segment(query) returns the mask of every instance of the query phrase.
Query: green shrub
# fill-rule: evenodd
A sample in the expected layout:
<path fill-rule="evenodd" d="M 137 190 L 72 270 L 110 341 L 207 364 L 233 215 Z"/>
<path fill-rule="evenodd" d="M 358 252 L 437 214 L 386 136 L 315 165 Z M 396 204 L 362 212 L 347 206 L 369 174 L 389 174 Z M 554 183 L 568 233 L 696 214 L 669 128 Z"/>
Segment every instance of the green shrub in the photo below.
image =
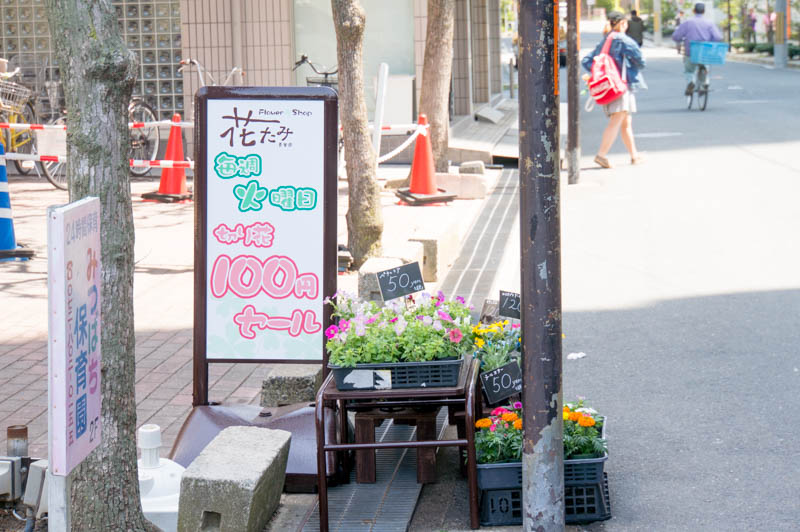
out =
<path fill-rule="evenodd" d="M 773 44 L 765 43 L 760 43 L 755 46 L 755 51 L 759 53 L 768 53 L 769 55 L 773 55 L 774 53 L 774 49 Z"/>

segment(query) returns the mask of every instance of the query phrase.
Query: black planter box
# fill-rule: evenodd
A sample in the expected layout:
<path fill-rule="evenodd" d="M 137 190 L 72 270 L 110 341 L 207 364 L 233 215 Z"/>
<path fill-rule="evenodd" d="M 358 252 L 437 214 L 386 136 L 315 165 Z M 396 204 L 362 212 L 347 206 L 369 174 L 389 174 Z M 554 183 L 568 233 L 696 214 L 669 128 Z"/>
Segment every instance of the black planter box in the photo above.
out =
<path fill-rule="evenodd" d="M 457 386 L 463 358 L 425 362 L 405 362 L 391 363 L 357 364 L 354 368 L 328 365 L 334 375 L 336 387 L 339 391 L 360 390 L 372 390 L 425 387 L 452 387 Z"/>
<path fill-rule="evenodd" d="M 564 461 L 565 517 L 566 524 L 581 524 L 610 519 L 611 513 L 607 475 L 604 471 L 604 465 L 608 458 L 606 453 L 601 457 L 593 458 L 571 459 Z M 483 526 L 518 525 L 522 524 L 522 462 L 497 464 L 477 464 L 479 496 L 480 522 Z M 607 418 L 604 418 L 600 436 L 606 439 L 606 430 Z"/>

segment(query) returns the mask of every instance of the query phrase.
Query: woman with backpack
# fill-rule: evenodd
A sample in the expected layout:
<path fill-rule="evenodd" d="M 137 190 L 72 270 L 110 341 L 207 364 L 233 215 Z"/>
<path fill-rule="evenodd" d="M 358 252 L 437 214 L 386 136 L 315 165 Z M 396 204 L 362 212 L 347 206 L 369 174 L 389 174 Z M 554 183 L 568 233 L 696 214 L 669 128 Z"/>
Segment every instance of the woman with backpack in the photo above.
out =
<path fill-rule="evenodd" d="M 602 135 L 601 144 L 594 161 L 603 168 L 612 168 L 607 155 L 617 136 L 621 132 L 622 139 L 631 156 L 631 164 L 637 164 L 643 161 L 636 148 L 632 128 L 632 114 L 637 111 L 634 92 L 637 88 L 645 86 L 638 72 L 646 66 L 638 44 L 626 34 L 628 23 L 623 14 L 613 10 L 607 15 L 608 20 L 604 33 L 604 38 L 593 51 L 582 60 L 582 65 L 587 71 L 592 72 L 592 67 L 596 56 L 600 56 L 605 44 L 609 44 L 605 53 L 612 59 L 625 86 L 622 94 L 609 103 L 603 104 L 603 108 L 610 121 Z"/>

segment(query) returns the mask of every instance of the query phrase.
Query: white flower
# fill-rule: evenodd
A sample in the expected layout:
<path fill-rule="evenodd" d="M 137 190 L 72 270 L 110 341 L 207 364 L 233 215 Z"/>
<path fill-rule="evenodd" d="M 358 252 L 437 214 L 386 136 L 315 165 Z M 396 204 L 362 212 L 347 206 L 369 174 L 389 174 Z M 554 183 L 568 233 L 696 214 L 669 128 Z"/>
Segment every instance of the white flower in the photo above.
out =
<path fill-rule="evenodd" d="M 433 325 L 433 329 L 437 331 L 441 331 L 443 328 L 442 322 L 437 319 L 438 320 L 434 320 Z"/>
<path fill-rule="evenodd" d="M 423 324 L 427 326 L 431 326 L 433 323 L 433 318 L 429 316 L 424 316 L 422 319 Z"/>
<path fill-rule="evenodd" d="M 395 324 L 394 329 L 397 335 L 402 335 L 407 326 L 407 322 L 403 319 L 402 315 Z"/>
<path fill-rule="evenodd" d="M 431 294 L 425 291 L 421 293 L 420 297 L 421 297 L 422 304 L 427 304 L 430 302 L 431 298 Z"/>

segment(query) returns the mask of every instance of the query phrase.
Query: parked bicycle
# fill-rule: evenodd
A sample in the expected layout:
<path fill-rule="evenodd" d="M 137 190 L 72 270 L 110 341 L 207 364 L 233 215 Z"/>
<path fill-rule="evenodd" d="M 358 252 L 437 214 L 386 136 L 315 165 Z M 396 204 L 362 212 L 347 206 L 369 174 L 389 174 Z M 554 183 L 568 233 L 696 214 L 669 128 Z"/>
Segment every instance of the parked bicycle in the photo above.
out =
<path fill-rule="evenodd" d="M 26 87 L 10 80 L 19 74 L 20 69 L 18 68 L 11 72 L 0 73 L 0 122 L 12 124 L 25 124 L 36 123 L 36 116 L 32 99 L 32 91 Z M 13 152 L 27 154 L 37 154 L 35 135 L 28 129 L 17 129 L 10 127 L 0 137 L 0 141 L 3 145 L 5 152 Z M 28 174 L 35 166 L 35 161 L 22 161 L 14 160 L 14 164 L 19 174 Z"/>
<path fill-rule="evenodd" d="M 295 71 L 302 65 L 307 64 L 317 76 L 306 77 L 306 86 L 325 86 L 333 89 L 338 92 L 338 80 L 337 76 L 338 72 L 338 66 L 331 69 L 327 69 L 320 65 L 312 63 L 306 54 L 301 54 L 300 60 L 295 63 L 292 70 Z"/>

